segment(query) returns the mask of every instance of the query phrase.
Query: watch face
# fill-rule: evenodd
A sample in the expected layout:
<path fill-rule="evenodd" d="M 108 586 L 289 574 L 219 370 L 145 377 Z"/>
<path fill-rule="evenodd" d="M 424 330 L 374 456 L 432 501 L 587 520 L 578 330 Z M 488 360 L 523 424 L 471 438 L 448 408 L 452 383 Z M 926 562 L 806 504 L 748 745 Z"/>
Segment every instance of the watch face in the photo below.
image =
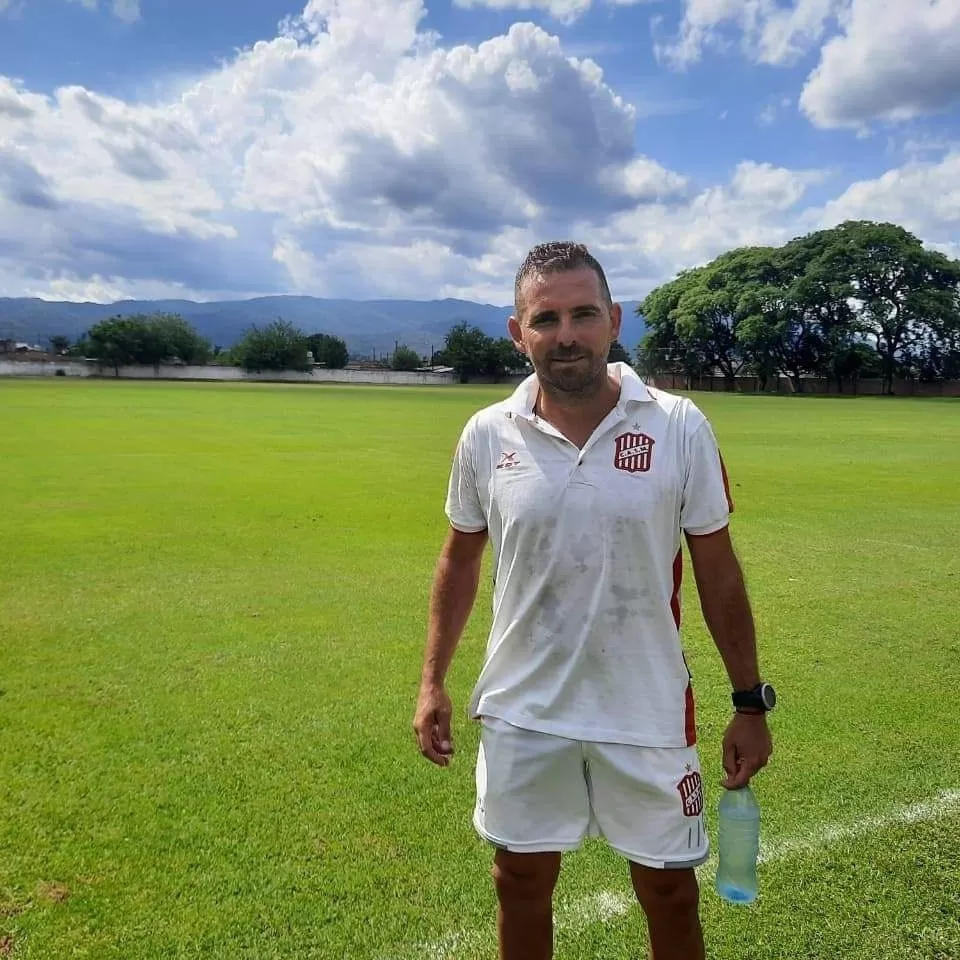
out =
<path fill-rule="evenodd" d="M 774 689 L 770 684 L 764 683 L 761 687 L 760 693 L 765 709 L 769 711 L 773 709 L 776 703 L 776 695 Z"/>

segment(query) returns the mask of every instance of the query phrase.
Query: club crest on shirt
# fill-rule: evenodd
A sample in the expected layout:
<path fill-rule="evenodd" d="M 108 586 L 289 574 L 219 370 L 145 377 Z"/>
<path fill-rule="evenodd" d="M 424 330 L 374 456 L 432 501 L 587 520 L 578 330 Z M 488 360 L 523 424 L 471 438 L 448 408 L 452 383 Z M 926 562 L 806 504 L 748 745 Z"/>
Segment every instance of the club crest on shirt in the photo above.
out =
<path fill-rule="evenodd" d="M 683 812 L 685 817 L 697 817 L 703 812 L 703 789 L 702 780 L 699 772 L 693 771 L 682 778 L 676 786 L 680 794 L 683 806 Z"/>
<path fill-rule="evenodd" d="M 614 464 L 615 468 L 631 473 L 646 472 L 651 468 L 654 439 L 644 433 L 623 433 L 615 438 L 615 445 Z"/>

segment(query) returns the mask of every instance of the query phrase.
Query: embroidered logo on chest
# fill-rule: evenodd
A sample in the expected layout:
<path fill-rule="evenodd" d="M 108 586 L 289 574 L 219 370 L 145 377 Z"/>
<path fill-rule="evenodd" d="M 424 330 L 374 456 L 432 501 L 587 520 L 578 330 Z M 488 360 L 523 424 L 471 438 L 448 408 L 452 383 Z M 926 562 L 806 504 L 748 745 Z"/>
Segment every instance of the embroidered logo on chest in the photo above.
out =
<path fill-rule="evenodd" d="M 499 461 L 496 466 L 496 470 L 505 469 L 511 469 L 519 465 L 518 456 L 518 452 L 502 452 Z"/>
<path fill-rule="evenodd" d="M 655 443 L 654 439 L 644 433 L 623 433 L 615 438 L 615 450 L 613 464 L 615 468 L 631 473 L 646 472 L 651 469 L 653 448 Z"/>

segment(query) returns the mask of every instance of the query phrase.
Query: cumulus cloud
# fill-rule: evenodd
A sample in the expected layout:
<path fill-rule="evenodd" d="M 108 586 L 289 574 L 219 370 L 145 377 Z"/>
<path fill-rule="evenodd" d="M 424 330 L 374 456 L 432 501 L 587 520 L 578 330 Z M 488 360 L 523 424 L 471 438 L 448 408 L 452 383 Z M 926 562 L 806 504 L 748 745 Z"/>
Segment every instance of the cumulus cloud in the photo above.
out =
<path fill-rule="evenodd" d="M 814 124 L 821 127 L 863 127 L 878 118 L 901 122 L 960 102 L 960 3 L 952 0 L 854 0 L 841 35 L 830 40 L 822 50 L 819 64 L 806 81 L 799 104 Z"/>
<path fill-rule="evenodd" d="M 571 23 L 590 8 L 592 0 L 454 0 L 455 5 L 466 8 L 477 7 L 484 7 L 497 10 L 540 10 L 546 12 L 562 23 Z"/>
<path fill-rule="evenodd" d="M 132 23 L 140 19 L 140 0 L 110 0 L 108 6 L 112 13 L 119 19 L 127 23 Z M 71 2 L 78 3 L 88 10 L 93 11 L 99 10 L 98 0 L 71 0 Z"/>
<path fill-rule="evenodd" d="M 849 186 L 841 195 L 824 206 L 820 219 L 823 226 L 832 226 L 847 219 L 871 219 L 899 223 L 925 240 L 955 257 L 960 256 L 960 241 L 957 227 L 960 222 L 960 147 L 955 146 L 939 162 L 912 161 L 899 168 L 892 169 L 875 179 L 857 182 Z"/>
<path fill-rule="evenodd" d="M 749 245 L 780 244 L 795 235 L 798 218 L 802 215 L 801 203 L 810 187 L 823 181 L 827 174 L 820 170 L 795 171 L 769 164 L 744 161 L 737 165 L 726 184 L 704 188 L 692 195 L 687 203 L 677 206 L 649 205 L 618 215 L 609 225 L 589 232 L 594 247 L 610 265 L 611 283 L 619 291 L 616 295 L 624 299 L 638 298 L 680 270 L 702 264 L 730 248 Z"/>
<path fill-rule="evenodd" d="M 422 0 L 309 0 L 300 16 L 286 20 L 274 38 L 256 44 L 157 103 L 130 102 L 72 85 L 43 96 L 0 76 L 0 259 L 0 295 L 224 297 L 286 292 L 355 297 L 466 297 L 508 303 L 515 267 L 532 244 L 547 237 L 583 237 L 601 253 L 621 297 L 639 296 L 677 271 L 739 244 L 782 242 L 829 213 L 804 209 L 809 192 L 826 174 L 743 161 L 717 184 L 696 183 L 637 146 L 637 111 L 610 86 L 596 62 L 566 55 L 559 38 L 528 22 L 480 44 L 445 47 L 424 28 Z M 894 196 L 920 189 L 921 167 L 914 164 L 893 185 L 864 187 L 837 201 L 836 210 L 893 209 Z M 949 205 L 938 215 L 929 204 L 914 211 L 938 230 L 954 216 Z M 949 167 L 934 176 L 944 198 Z"/>
<path fill-rule="evenodd" d="M 140 0 L 113 0 L 111 7 L 113 12 L 116 17 L 125 22 L 130 23 L 137 21 L 140 17 L 141 13 L 140 8 Z"/>
<path fill-rule="evenodd" d="M 570 24 L 591 8 L 595 0 L 454 0 L 455 5 L 465 8 L 482 7 L 498 10 L 516 10 L 520 11 L 537 10 L 545 12 L 561 23 Z M 630 6 L 642 3 L 658 2 L 656 0 L 605 0 L 609 5 L 620 6 Z"/>
<path fill-rule="evenodd" d="M 0 195 L 11 203 L 21 207 L 48 210 L 56 208 L 58 204 L 51 191 L 49 182 L 31 163 L 26 151 L 0 141 Z"/>
<path fill-rule="evenodd" d="M 815 126 L 864 128 L 875 119 L 902 121 L 945 108 L 960 101 L 960 3 L 956 0 L 786 0 L 683 0 L 683 15 L 675 35 L 667 35 L 659 17 L 656 53 L 661 60 L 679 69 L 697 61 L 707 49 L 726 51 L 737 43 L 745 56 L 755 63 L 786 66 L 822 46 L 819 63 L 807 79 L 799 104 Z M 772 121 L 772 111 L 768 107 L 764 118 Z M 824 43 L 830 29 L 839 31 Z"/>
<path fill-rule="evenodd" d="M 376 0 L 380 16 L 372 17 L 368 0 L 310 0 L 300 17 L 286 22 L 279 36 L 244 51 L 231 62 L 185 86 L 177 98 L 154 106 L 127 102 L 78 87 L 62 87 L 51 97 L 33 95 L 6 80 L 0 88 L 0 108 L 18 120 L 17 141 L 32 159 L 33 189 L 24 170 L 16 168 L 17 197 L 65 197 L 61 218 L 43 224 L 54 251 L 100 277 L 116 277 L 122 250 L 130 251 L 132 279 L 143 280 L 149 261 L 205 263 L 204 244 L 210 242 L 213 276 L 204 280 L 193 267 L 186 282 L 198 288 L 224 287 L 228 278 L 216 275 L 218 259 L 248 241 L 271 267 L 263 281 L 272 285 L 284 269 L 292 286 L 343 293 L 350 277 L 369 287 L 358 271 L 345 270 L 345 256 L 366 269 L 369 249 L 410 271 L 420 264 L 476 262 L 504 232 L 595 222 L 643 203 L 679 201 L 687 187 L 683 177 L 635 151 L 636 111 L 609 87 L 595 62 L 565 56 L 558 39 L 528 22 L 476 46 L 439 47 L 436 37 L 419 29 L 425 11 L 420 0 Z M 382 273 L 372 281 L 387 295 L 399 279 Z M 147 247 L 150 255 L 134 262 L 133 244 Z M 116 247 L 107 243 L 110 225 L 123 239 Z M 414 271 L 422 290 L 432 272 Z M 82 241 L 84 256 L 70 257 Z M 170 243 L 190 253 L 176 256 Z"/>
<path fill-rule="evenodd" d="M 700 59 L 705 49 L 727 49 L 731 42 L 731 34 L 740 33 L 740 45 L 746 55 L 756 62 L 777 65 L 790 64 L 809 51 L 822 39 L 832 18 L 844 9 L 849 0 L 790 0 L 785 7 L 779 0 L 684 0 L 684 12 L 676 37 L 658 41 L 655 48 L 658 58 L 677 67 L 683 67 Z"/>

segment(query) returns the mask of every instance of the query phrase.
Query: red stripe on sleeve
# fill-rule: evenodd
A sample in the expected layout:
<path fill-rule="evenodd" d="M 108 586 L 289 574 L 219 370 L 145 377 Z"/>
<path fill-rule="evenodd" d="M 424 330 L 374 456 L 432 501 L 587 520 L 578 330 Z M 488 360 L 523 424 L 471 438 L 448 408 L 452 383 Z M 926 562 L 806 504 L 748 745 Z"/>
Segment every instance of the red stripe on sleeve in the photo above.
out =
<path fill-rule="evenodd" d="M 681 621 L 681 611 L 680 594 L 683 570 L 682 551 L 678 550 L 673 563 L 673 589 L 670 604 L 676 626 L 679 631 Z"/>
<path fill-rule="evenodd" d="M 734 512 L 734 504 L 731 496 L 728 476 L 724 461 L 721 453 L 720 458 L 720 463 L 725 494 L 729 512 Z"/>
<path fill-rule="evenodd" d="M 692 681 L 689 681 L 686 689 L 685 698 L 685 737 L 687 746 L 695 746 L 697 737 L 696 730 L 695 701 L 692 686 Z"/>

